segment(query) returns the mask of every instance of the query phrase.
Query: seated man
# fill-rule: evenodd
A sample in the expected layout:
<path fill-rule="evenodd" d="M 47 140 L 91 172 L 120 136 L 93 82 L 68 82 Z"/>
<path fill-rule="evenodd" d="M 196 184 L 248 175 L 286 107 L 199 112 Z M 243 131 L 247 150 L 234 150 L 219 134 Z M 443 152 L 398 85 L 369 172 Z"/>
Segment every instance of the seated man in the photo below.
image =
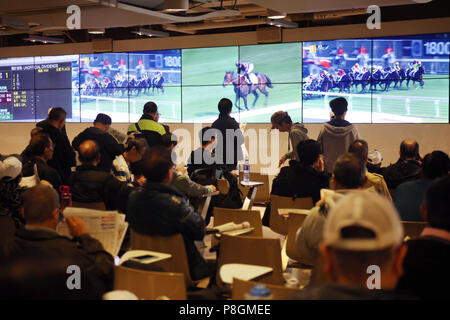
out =
<path fill-rule="evenodd" d="M 30 157 L 23 165 L 22 171 L 22 175 L 25 177 L 34 175 L 34 165 L 36 164 L 39 177 L 40 180 L 46 180 L 58 191 L 60 186 L 62 183 L 61 178 L 56 170 L 49 166 L 48 166 L 47 162 L 51 159 L 53 155 L 54 145 L 48 135 L 44 133 L 38 133 L 31 138 L 28 148 Z"/>
<path fill-rule="evenodd" d="M 394 204 L 400 215 L 402 221 L 424 221 L 420 212 L 420 207 L 423 202 L 424 195 L 428 187 L 430 186 L 434 179 L 444 175 L 448 175 L 450 168 L 450 163 L 448 155 L 441 151 L 433 151 L 433 152 L 425 156 L 422 162 L 421 178 L 399 184 L 395 192 Z"/>
<path fill-rule="evenodd" d="M 399 281 L 397 289 L 402 292 L 406 292 L 424 299 L 443 299 L 448 300 L 450 297 L 450 293 L 448 289 L 450 285 L 450 275 L 449 271 L 450 265 L 450 177 L 448 174 L 433 182 L 426 192 L 424 204 L 421 208 L 422 215 L 429 224 L 418 238 L 407 241 L 407 253 L 403 263 L 404 274 Z"/>
<path fill-rule="evenodd" d="M 368 152 L 368 160 L 366 164 L 366 167 L 369 172 L 383 175 L 385 169 L 382 165 L 383 158 L 381 153 L 379 150 L 375 149 Z"/>
<path fill-rule="evenodd" d="M 291 160 L 288 166 L 281 168 L 280 172 L 273 182 L 271 193 L 275 195 L 298 198 L 311 197 L 315 204 L 320 198 L 320 190 L 329 187 L 329 176 L 324 173 L 324 166 L 321 148 L 319 143 L 313 140 L 304 140 L 300 142 L 296 148 L 299 161 Z"/>
<path fill-rule="evenodd" d="M 113 160 L 112 171 L 113 176 L 119 180 L 125 182 L 131 186 L 142 186 L 145 181 L 145 177 L 141 176 L 136 177 L 131 171 L 131 166 L 140 162 L 145 152 L 148 147 L 146 140 L 143 138 L 135 138 L 128 141 L 125 148 L 125 152 L 121 155 L 119 155 Z"/>
<path fill-rule="evenodd" d="M 103 113 L 99 113 L 93 123 L 92 127 L 87 128 L 73 139 L 72 144 L 73 148 L 78 151 L 80 144 L 87 140 L 91 140 L 96 141 L 100 151 L 101 157 L 100 161 L 97 167 L 107 172 L 110 172 L 112 167 L 112 163 L 116 156 L 123 154 L 124 150 L 124 146 L 117 141 L 108 131 L 112 122 L 111 117 Z"/>
<path fill-rule="evenodd" d="M 400 157 L 396 163 L 392 164 L 385 168 L 383 175 L 389 189 L 396 189 L 399 184 L 408 181 L 414 180 L 420 178 L 421 162 L 421 158 L 419 154 L 419 145 L 416 141 L 412 140 L 403 140 L 400 146 Z"/>
<path fill-rule="evenodd" d="M 194 241 L 197 240 L 202 240 L 205 234 L 205 224 L 202 218 L 187 202 L 182 194 L 170 186 L 173 174 L 173 165 L 170 152 L 166 147 L 158 146 L 148 150 L 143 160 L 143 169 L 146 180 L 144 186 L 131 192 L 129 199 L 128 220 L 132 229 L 139 233 L 154 236 L 169 236 L 174 234 L 181 233 L 184 240 L 187 253 L 189 267 L 192 279 L 197 280 L 212 275 L 214 271 L 214 267 L 206 262 L 196 247 Z"/>
<path fill-rule="evenodd" d="M 23 214 L 26 221 L 25 229 L 16 231 L 16 239 L 14 248 L 9 258 L 10 263 L 19 259 L 32 258 L 41 259 L 45 257 L 49 259 L 60 258 L 66 258 L 70 260 L 70 264 L 65 267 L 66 268 L 71 264 L 79 266 L 82 273 L 89 273 L 96 276 L 99 282 L 102 286 L 104 292 L 111 290 L 113 283 L 113 259 L 111 255 L 105 251 L 101 243 L 89 235 L 86 224 L 82 219 L 74 217 L 67 217 L 66 220 L 71 234 L 74 238 L 72 240 L 57 233 L 56 228 L 60 220 L 61 215 L 59 207 L 59 197 L 57 192 L 53 188 L 41 184 L 29 189 L 24 192 L 23 198 L 24 202 L 23 209 Z"/>
<path fill-rule="evenodd" d="M 385 181 L 382 175 L 370 172 L 366 170 L 366 178 L 367 176 L 366 182 L 362 188 L 368 188 L 373 187 L 377 192 L 386 197 L 390 200 L 393 200 L 388 189 Z M 361 159 L 364 163 L 367 169 L 368 157 L 368 143 L 364 140 L 356 140 L 351 143 L 348 151 L 356 156 Z"/>
<path fill-rule="evenodd" d="M 200 138 L 201 146 L 192 152 L 188 160 L 188 166 L 187 170 L 190 177 L 192 178 L 194 174 L 201 172 L 203 178 L 204 177 L 205 183 L 201 184 L 211 184 L 213 183 L 207 183 L 206 180 L 211 181 L 215 180 L 215 170 L 221 166 L 217 165 L 215 161 L 214 154 L 212 151 L 214 145 L 215 139 L 215 131 L 210 127 L 203 127 L 199 133 Z"/>
<path fill-rule="evenodd" d="M 106 172 L 97 167 L 100 160 L 100 154 L 99 149 L 95 141 L 89 140 L 85 140 L 79 147 L 79 159 L 82 165 L 77 167 L 75 172 L 70 176 L 68 184 L 71 188 L 72 200 L 76 202 L 86 203 L 99 202 L 104 202 L 107 210 L 114 210 L 118 209 L 125 213 L 127 209 L 127 200 L 132 188 L 128 186 L 126 182 L 122 182 L 118 180 L 108 172 Z"/>
<path fill-rule="evenodd" d="M 323 240 L 320 244 L 320 253 L 323 258 L 323 269 L 329 276 L 331 283 L 309 286 L 293 295 L 293 299 L 322 299 L 326 300 L 335 299 L 390 300 L 412 298 L 402 296 L 395 292 L 396 284 L 403 271 L 402 264 L 407 248 L 402 244 L 403 238 L 403 229 L 396 210 L 390 202 L 376 193 L 369 193 L 361 191 L 355 191 L 343 197 L 330 211 L 323 229 Z"/>
<path fill-rule="evenodd" d="M 340 156 L 337 160 L 330 184 L 334 186 L 336 191 L 327 190 L 323 197 L 316 206 L 310 210 L 310 212 L 297 233 L 296 240 L 297 251 L 304 262 L 311 265 L 315 265 L 319 254 L 318 248 L 322 238 L 323 228 L 329 212 L 336 202 L 340 199 L 351 189 L 361 189 L 366 181 L 365 170 L 364 163 L 358 158 L 353 155 L 348 153 Z"/>

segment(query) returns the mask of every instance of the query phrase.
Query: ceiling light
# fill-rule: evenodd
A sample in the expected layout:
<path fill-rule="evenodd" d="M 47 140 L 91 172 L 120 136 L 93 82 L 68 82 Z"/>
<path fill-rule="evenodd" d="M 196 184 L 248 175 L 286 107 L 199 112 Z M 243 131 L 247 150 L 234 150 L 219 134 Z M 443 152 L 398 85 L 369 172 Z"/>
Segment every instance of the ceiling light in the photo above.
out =
<path fill-rule="evenodd" d="M 51 43 L 55 44 L 59 44 L 64 43 L 64 39 L 60 38 L 46 37 L 34 35 L 29 35 L 28 37 L 23 39 L 24 40 L 34 42 Z"/>
<path fill-rule="evenodd" d="M 267 22 L 267 24 L 279 27 L 288 28 L 298 28 L 298 23 L 293 22 L 281 19 L 270 20 L 270 18 Z"/>
<path fill-rule="evenodd" d="M 105 29 L 103 28 L 101 29 L 88 29 L 88 33 L 91 34 L 103 34 L 105 33 Z"/>
<path fill-rule="evenodd" d="M 165 0 L 162 6 L 163 10 L 161 11 L 170 12 L 174 12 L 187 11 L 189 8 L 189 0 Z"/>
<path fill-rule="evenodd" d="M 169 33 L 160 31 L 157 31 L 149 29 L 143 28 L 139 28 L 139 29 L 135 31 L 130 31 L 133 33 L 140 35 L 144 35 L 150 37 L 168 37 L 169 35 Z"/>
<path fill-rule="evenodd" d="M 286 14 L 284 13 L 279 12 L 271 9 L 267 9 L 267 17 L 270 19 L 282 19 L 286 17 Z"/>

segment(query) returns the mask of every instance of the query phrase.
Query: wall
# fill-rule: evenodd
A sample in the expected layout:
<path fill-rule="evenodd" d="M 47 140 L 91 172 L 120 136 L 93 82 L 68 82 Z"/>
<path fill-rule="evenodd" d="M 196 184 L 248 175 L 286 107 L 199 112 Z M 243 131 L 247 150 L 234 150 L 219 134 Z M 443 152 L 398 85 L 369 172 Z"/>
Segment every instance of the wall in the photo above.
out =
<path fill-rule="evenodd" d="M 357 124 L 361 137 L 367 141 L 370 149 L 377 148 L 383 154 L 385 166 L 398 158 L 398 148 L 402 139 L 413 138 L 419 142 L 421 155 L 437 149 L 450 153 L 450 124 Z M 373 37 L 408 34 L 416 34 L 450 32 L 450 18 L 435 19 L 382 23 L 382 30 L 368 30 L 365 24 L 357 25 L 322 27 L 283 30 L 283 41 L 287 42 L 344 38 Z M 258 44 L 257 32 L 243 32 L 226 34 L 176 37 L 157 39 L 112 41 L 112 51 L 152 50 L 178 48 L 217 46 Z M 85 53 L 95 52 L 91 43 L 82 43 L 80 44 L 46 45 L 0 48 L 0 57 Z M 20 153 L 25 147 L 29 138 L 29 132 L 34 127 L 35 123 L 0 123 L 0 154 Z M 89 123 L 69 123 L 66 128 L 70 139 L 90 125 Z M 281 134 L 278 141 L 278 152 L 280 156 L 287 151 L 287 134 Z M 320 130 L 321 124 L 306 124 L 310 138 L 316 139 Z M 193 124 L 170 124 L 172 131 L 178 128 L 186 128 L 192 135 L 198 136 Z M 248 124 L 247 129 L 270 129 L 270 124 Z M 260 148 L 259 153 L 266 154 L 271 147 L 270 138 L 267 142 L 267 148 Z M 113 124 L 115 128 L 126 132 L 127 124 Z M 252 166 L 252 171 L 257 171 L 262 167 L 259 162 Z"/>

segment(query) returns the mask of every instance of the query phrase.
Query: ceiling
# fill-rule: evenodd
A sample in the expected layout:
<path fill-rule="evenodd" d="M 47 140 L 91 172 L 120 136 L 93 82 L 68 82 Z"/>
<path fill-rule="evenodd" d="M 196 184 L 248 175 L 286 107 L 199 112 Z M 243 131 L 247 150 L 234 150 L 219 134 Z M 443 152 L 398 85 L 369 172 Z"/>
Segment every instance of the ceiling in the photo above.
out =
<path fill-rule="evenodd" d="M 192 34 L 216 33 L 240 31 L 251 31 L 268 26 L 269 9 L 287 14 L 285 21 L 295 22 L 299 28 L 312 26 L 363 23 L 368 18 L 367 7 L 374 4 L 382 7 L 382 21 L 443 17 L 449 15 L 449 0 L 437 0 L 424 4 L 419 4 L 412 0 L 245 0 L 122 0 L 118 1 L 114 0 L 22 0 L 18 1 L 0 0 L 0 46 L 34 45 L 24 40 L 28 35 L 51 36 L 60 38 L 69 43 L 90 41 L 97 38 L 110 38 L 117 40 L 147 37 L 132 32 L 141 27 L 167 32 L 169 36 Z M 66 21 L 70 15 L 66 11 L 69 5 L 78 5 L 81 10 L 81 30 L 67 30 Z M 175 13 L 163 11 L 170 1 L 188 2 L 189 10 Z M 87 31 L 104 27 L 105 34 L 93 35 Z"/>

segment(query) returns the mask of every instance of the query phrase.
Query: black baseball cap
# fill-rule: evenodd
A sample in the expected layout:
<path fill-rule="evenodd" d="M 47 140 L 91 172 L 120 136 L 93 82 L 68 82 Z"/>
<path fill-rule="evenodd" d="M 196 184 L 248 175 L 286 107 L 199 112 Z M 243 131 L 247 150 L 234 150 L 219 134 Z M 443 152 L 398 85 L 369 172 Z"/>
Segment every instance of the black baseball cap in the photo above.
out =
<path fill-rule="evenodd" d="M 101 113 L 99 113 L 94 121 L 94 123 L 97 122 L 101 123 L 105 125 L 111 125 L 112 121 L 111 117 L 108 116 L 108 115 Z"/>

